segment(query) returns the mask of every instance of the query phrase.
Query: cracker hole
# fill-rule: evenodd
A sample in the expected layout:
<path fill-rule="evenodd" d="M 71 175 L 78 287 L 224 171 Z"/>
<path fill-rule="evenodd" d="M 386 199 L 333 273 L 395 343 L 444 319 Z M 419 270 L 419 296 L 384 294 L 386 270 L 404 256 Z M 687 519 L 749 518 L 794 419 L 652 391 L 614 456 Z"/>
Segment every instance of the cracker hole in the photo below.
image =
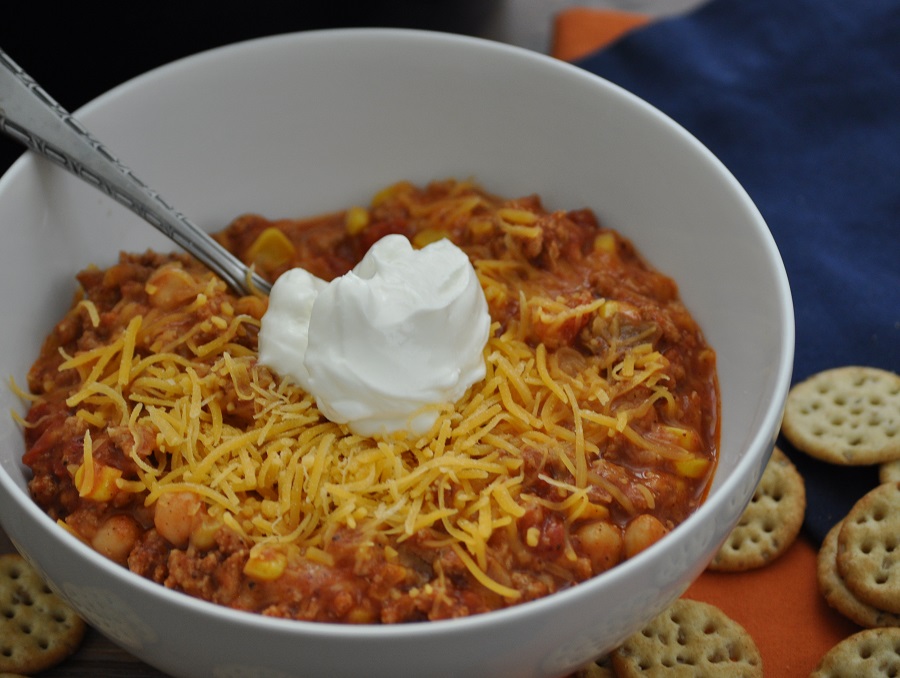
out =
<path fill-rule="evenodd" d="M 707 656 L 707 660 L 712 664 L 720 663 L 726 660 L 726 657 L 720 648 L 715 648 L 715 651 Z"/>

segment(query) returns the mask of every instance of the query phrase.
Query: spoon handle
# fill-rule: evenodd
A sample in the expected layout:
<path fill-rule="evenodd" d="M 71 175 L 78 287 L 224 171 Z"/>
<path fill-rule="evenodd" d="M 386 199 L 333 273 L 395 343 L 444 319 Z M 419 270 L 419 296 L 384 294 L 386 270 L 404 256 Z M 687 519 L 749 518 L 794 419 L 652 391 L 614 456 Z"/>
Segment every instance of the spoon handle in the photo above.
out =
<path fill-rule="evenodd" d="M 242 294 L 257 292 L 267 294 L 271 288 L 270 284 L 250 269 L 211 237 L 168 204 L 161 196 L 141 181 L 47 93 L 4 52 L 0 49 L 0 130 L 35 152 L 49 159 L 109 196 L 148 222 L 224 279 L 231 288 Z"/>

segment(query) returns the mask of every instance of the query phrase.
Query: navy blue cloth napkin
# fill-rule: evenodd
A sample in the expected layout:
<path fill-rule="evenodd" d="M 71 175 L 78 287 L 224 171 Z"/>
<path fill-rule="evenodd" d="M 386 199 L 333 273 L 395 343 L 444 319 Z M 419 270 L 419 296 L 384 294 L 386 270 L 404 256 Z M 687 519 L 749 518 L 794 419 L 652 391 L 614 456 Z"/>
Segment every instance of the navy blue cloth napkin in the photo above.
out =
<path fill-rule="evenodd" d="M 679 122 L 722 160 L 755 201 L 773 234 L 784 261 L 794 297 L 797 335 L 794 382 L 828 368 L 851 364 L 876 366 L 900 373 L 900 2 L 887 0 L 714 0 L 689 14 L 657 22 L 580 61 L 578 65 L 630 90 Z M 839 468 L 811 460 L 782 440 L 778 442 L 805 475 L 808 495 L 807 532 L 818 541 L 878 479 L 874 468 Z"/>

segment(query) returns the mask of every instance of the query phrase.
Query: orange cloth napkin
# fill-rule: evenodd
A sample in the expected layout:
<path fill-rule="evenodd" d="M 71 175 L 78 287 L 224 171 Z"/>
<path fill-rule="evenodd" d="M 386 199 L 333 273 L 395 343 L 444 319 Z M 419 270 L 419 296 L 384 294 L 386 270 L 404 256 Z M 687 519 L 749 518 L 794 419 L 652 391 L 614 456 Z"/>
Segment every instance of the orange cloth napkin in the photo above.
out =
<path fill-rule="evenodd" d="M 762 654 L 764 672 L 767 678 L 793 678 L 808 676 L 828 649 L 860 628 L 827 606 L 817 587 L 816 572 L 817 545 L 802 534 L 786 553 L 766 567 L 745 573 L 705 573 L 684 593 L 685 597 L 714 604 L 748 631 L 754 639 Z M 651 17 L 623 12 L 572 7 L 557 14 L 553 30 L 552 55 L 565 61 L 575 61 L 609 45 L 624 35 L 651 22 Z"/>
<path fill-rule="evenodd" d="M 552 55 L 566 61 L 574 61 L 610 44 L 627 33 L 648 23 L 652 18 L 641 14 L 611 10 L 599 10 L 574 7 L 559 13 L 556 17 L 551 48 Z"/>

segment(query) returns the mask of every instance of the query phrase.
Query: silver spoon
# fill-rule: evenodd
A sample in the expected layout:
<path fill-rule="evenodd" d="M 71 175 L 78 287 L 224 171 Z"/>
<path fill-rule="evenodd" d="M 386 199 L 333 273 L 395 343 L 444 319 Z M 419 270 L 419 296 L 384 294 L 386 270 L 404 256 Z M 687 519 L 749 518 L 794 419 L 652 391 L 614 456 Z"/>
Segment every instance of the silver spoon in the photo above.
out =
<path fill-rule="evenodd" d="M 161 196 L 142 182 L 48 94 L 0 48 L 0 130 L 33 151 L 49 159 L 117 201 L 151 224 L 225 280 L 232 289 L 241 294 L 257 292 L 268 294 L 272 286 L 166 202 Z"/>

